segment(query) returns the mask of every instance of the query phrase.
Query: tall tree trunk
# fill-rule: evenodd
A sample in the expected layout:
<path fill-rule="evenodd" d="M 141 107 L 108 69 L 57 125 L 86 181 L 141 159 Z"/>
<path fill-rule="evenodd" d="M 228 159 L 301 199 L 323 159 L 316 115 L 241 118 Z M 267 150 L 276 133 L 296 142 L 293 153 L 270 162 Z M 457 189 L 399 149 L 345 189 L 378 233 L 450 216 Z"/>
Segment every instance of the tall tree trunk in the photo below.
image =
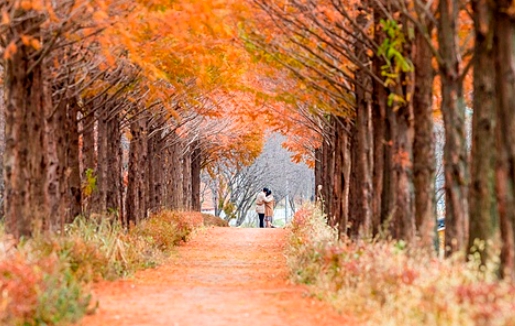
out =
<path fill-rule="evenodd" d="M 387 92 L 382 84 L 375 82 L 374 84 L 372 114 L 373 147 L 372 180 L 372 185 L 373 193 L 371 206 L 371 216 L 372 236 L 376 236 L 379 234 L 383 221 L 381 217 L 381 203 L 383 195 L 383 179 L 385 147 L 385 121 Z"/>
<path fill-rule="evenodd" d="M 383 223 L 381 211 L 381 203 L 383 195 L 383 190 L 384 150 L 386 142 L 385 139 L 385 129 L 386 109 L 388 93 L 383 84 L 374 79 L 372 83 L 373 87 L 372 98 L 372 107 L 371 111 L 372 119 L 373 146 L 372 175 L 372 189 L 371 218 L 372 236 L 376 236 L 380 234 L 381 227 Z M 377 44 L 382 44 L 384 40 L 384 33 L 381 32 L 381 19 L 384 19 L 384 15 L 381 9 L 373 1 L 373 6 L 374 10 L 373 14 L 374 24 L 374 39 Z M 379 56 L 374 56 L 372 62 L 374 74 L 381 76 L 382 71 L 381 67 L 385 64 L 384 60 Z"/>
<path fill-rule="evenodd" d="M 328 224 L 334 226 L 338 222 L 335 217 L 334 208 L 335 204 L 334 199 L 335 167 L 335 149 L 337 136 L 335 128 L 335 118 L 333 115 L 325 126 L 325 133 L 322 148 L 322 158 L 323 174 L 322 183 L 320 189 L 317 189 L 317 193 L 321 198 L 323 207 L 328 219 Z"/>
<path fill-rule="evenodd" d="M 315 199 L 318 200 L 319 194 L 318 188 L 323 186 L 324 174 L 324 164 L 323 166 L 324 158 L 323 154 L 324 152 L 324 141 L 323 139 L 319 147 L 315 149 L 315 166 L 314 170 L 315 176 L 315 190 L 314 188 Z"/>
<path fill-rule="evenodd" d="M 192 210 L 201 212 L 201 200 L 200 196 L 201 188 L 201 162 L 202 158 L 201 154 L 200 143 L 197 141 L 195 141 L 193 146 L 192 165 Z"/>
<path fill-rule="evenodd" d="M 163 197 L 163 168 L 162 170 L 164 156 L 162 153 L 162 144 L 160 132 L 155 132 L 156 127 L 155 126 L 149 131 L 152 135 L 148 141 L 148 152 L 149 176 L 150 180 L 149 187 L 149 209 L 151 212 L 155 212 L 161 209 Z"/>
<path fill-rule="evenodd" d="M 140 156 L 141 150 L 140 146 L 141 130 L 140 124 L 136 121 L 132 121 L 130 125 L 130 129 L 132 137 L 130 144 L 129 153 L 128 176 L 128 180 L 126 202 L 126 218 L 129 228 L 139 223 L 140 217 L 139 215 L 140 211 L 139 190 L 140 184 Z"/>
<path fill-rule="evenodd" d="M 395 211 L 396 195 L 396 176 L 393 167 L 393 140 L 396 136 L 396 132 L 397 126 L 395 117 L 392 106 L 387 105 L 385 108 L 384 142 L 385 146 L 383 148 L 384 157 L 383 162 L 383 183 L 381 201 L 381 221 L 390 231 L 393 215 Z"/>
<path fill-rule="evenodd" d="M 496 114 L 496 145 L 497 151 L 496 166 L 497 196 L 502 240 L 503 240 L 501 256 L 502 267 L 501 272 L 505 278 L 515 280 L 515 157 L 515 113 L 513 109 L 515 105 L 515 17 L 510 10 L 512 5 L 512 1 L 502 0 L 496 2 L 495 15 L 495 31 L 494 44 L 496 75 L 496 88 L 498 92 L 498 98 Z"/>
<path fill-rule="evenodd" d="M 93 194 L 93 203 L 92 212 L 98 214 L 104 214 L 107 210 L 106 198 L 107 186 L 107 167 L 108 163 L 107 146 L 108 141 L 107 134 L 107 122 L 108 104 L 106 103 L 104 107 L 97 111 L 98 115 L 97 122 L 97 137 L 96 141 L 97 157 L 97 161 L 95 173 L 96 177 L 96 183 L 97 185 L 96 190 Z"/>
<path fill-rule="evenodd" d="M 139 147 L 140 151 L 139 156 L 139 169 L 139 193 L 138 191 L 139 199 L 139 217 L 144 218 L 148 217 L 148 198 L 149 180 L 148 157 L 148 129 L 149 115 L 147 111 L 145 111 L 142 118 L 139 119 L 140 128 Z"/>
<path fill-rule="evenodd" d="M 436 214 L 435 199 L 435 168 L 436 164 L 433 131 L 433 84 L 435 72 L 432 66 L 432 56 L 430 47 L 425 40 L 421 32 L 417 31 L 415 37 L 414 57 L 415 79 L 415 90 L 413 96 L 414 127 L 413 165 L 415 196 L 415 215 L 416 229 L 422 245 L 427 248 L 432 248 L 434 243 Z M 433 29 L 430 27 L 428 33 Z"/>
<path fill-rule="evenodd" d="M 183 161 L 183 206 L 185 210 L 192 210 L 192 151 L 190 145 L 186 145 Z"/>
<path fill-rule="evenodd" d="M 67 217 L 67 222 L 72 222 L 74 218 L 82 214 L 82 204 L 83 206 L 82 198 L 81 181 L 80 158 L 79 151 L 80 153 L 79 140 L 78 116 L 79 108 L 75 97 L 70 103 L 67 112 L 66 125 L 67 123 L 67 139 L 65 143 L 66 149 L 67 174 L 69 174 L 68 181 L 70 201 L 69 202 L 69 213 Z"/>
<path fill-rule="evenodd" d="M 494 142 L 496 97 L 495 84 L 495 63 L 493 49 L 493 28 L 492 13 L 486 0 L 473 0 L 472 4 L 475 29 L 476 33 L 474 63 L 474 88 L 472 130 L 471 171 L 471 182 L 469 190 L 469 206 L 470 226 L 468 247 L 469 251 L 474 248 L 476 239 L 484 241 L 485 250 L 480 252 L 481 260 L 485 265 L 488 255 L 488 241 L 493 235 L 492 209 L 494 205 L 494 181 L 495 152 L 491 149 L 496 147 Z"/>
<path fill-rule="evenodd" d="M 465 132 L 465 104 L 463 94 L 463 86 L 460 74 L 460 65 L 457 38 L 458 31 L 456 26 L 459 12 L 459 0 L 440 0 L 439 7 L 440 16 L 438 34 L 440 50 L 443 61 L 439 67 L 442 87 L 442 109 L 446 137 L 444 149 L 445 174 L 446 234 L 445 238 L 447 255 L 459 251 L 464 251 L 467 244 L 468 224 L 467 188 L 468 184 L 467 156 Z"/>
<path fill-rule="evenodd" d="M 341 118 L 334 118 L 338 121 L 335 126 L 336 130 L 335 144 L 334 173 L 335 177 L 333 194 L 335 206 L 333 211 L 335 219 L 332 225 L 338 224 L 339 236 L 341 237 L 346 235 L 348 220 L 348 210 L 349 206 L 348 199 L 349 177 L 347 173 L 347 168 L 350 164 L 350 159 L 348 149 L 348 140 L 349 136 L 346 127 L 346 122 Z"/>
<path fill-rule="evenodd" d="M 116 212 L 119 216 L 121 207 L 120 189 L 121 185 L 120 165 L 121 157 L 119 156 L 120 152 L 121 140 L 119 115 L 117 112 L 107 122 L 106 129 L 107 141 L 107 154 L 106 183 L 106 205 L 108 212 Z"/>
<path fill-rule="evenodd" d="M 353 170 L 356 174 L 357 178 L 356 201 L 357 210 L 351 213 L 358 218 L 354 230 L 363 236 L 369 237 L 371 232 L 372 206 L 371 208 L 372 194 L 372 126 L 371 105 L 372 81 L 370 75 L 362 70 L 358 70 L 356 74 L 356 79 L 361 86 L 356 85 L 356 119 L 355 123 L 357 140 L 356 147 L 353 151 L 356 151 L 356 166 Z M 357 42 L 355 47 L 356 57 L 366 66 L 370 66 L 371 62 L 367 54 L 367 49 L 362 42 Z M 368 13 L 361 11 L 356 20 L 357 23 L 364 31 L 369 23 Z M 362 6 L 369 8 L 369 1 L 361 1 Z"/>
<path fill-rule="evenodd" d="M 182 185 L 183 175 L 183 167 L 182 163 L 183 155 L 183 144 L 179 136 L 175 132 L 172 136 L 172 153 L 171 157 L 172 161 L 171 163 L 172 169 L 172 209 L 177 210 L 183 210 L 183 189 Z"/>
<path fill-rule="evenodd" d="M 4 88 L 0 86 L 0 164 L 0 176 L 4 175 L 4 165 L 5 141 L 5 118 L 6 110 L 4 92 Z M 4 207 L 5 190 L 5 186 L 4 179 L 2 176 L 0 179 L 0 216 L 4 217 L 4 211 L 5 205 Z"/>
<path fill-rule="evenodd" d="M 163 179 L 165 181 L 164 192 L 164 204 L 167 209 L 171 209 L 173 206 L 173 158 L 172 160 L 173 153 L 172 146 L 170 143 L 170 139 L 171 135 L 167 135 L 163 140 L 163 144 L 164 148 L 163 153 L 163 159 L 162 161 L 164 174 Z"/>
<path fill-rule="evenodd" d="M 4 158 L 5 206 L 6 231 L 16 238 L 30 236 L 41 228 L 50 213 L 47 191 L 47 174 L 48 170 L 47 145 L 45 129 L 45 113 L 51 104 L 48 93 L 44 91 L 45 77 L 45 70 L 38 57 L 34 55 L 35 51 L 29 46 L 19 45 L 17 51 L 9 58 L 4 61 L 4 67 L 6 110 L 5 114 L 6 122 L 6 129 L 5 133 L 6 143 Z M 20 23 L 9 29 L 5 36 L 8 41 L 16 39 L 27 30 L 34 30 L 38 23 L 22 16 L 35 13 L 20 10 Z"/>
<path fill-rule="evenodd" d="M 413 215 L 413 183 L 412 166 L 413 122 L 411 104 L 406 104 L 396 108 L 394 113 L 397 127 L 393 144 L 393 169 L 395 176 L 394 190 L 396 194 L 395 199 L 395 208 L 392 216 L 391 227 L 391 235 L 396 239 L 403 239 L 409 241 L 414 240 L 415 230 L 415 223 Z"/>
<path fill-rule="evenodd" d="M 82 175 L 87 187 L 91 188 L 92 185 L 88 185 L 88 175 L 93 175 L 96 168 L 95 134 L 95 118 L 92 101 L 83 100 L 86 104 L 83 114 L 83 119 L 81 131 L 82 133 Z M 93 206 L 93 193 L 85 192 L 84 194 L 83 203 L 84 207 L 83 210 L 86 216 L 90 216 Z"/>
<path fill-rule="evenodd" d="M 50 202 L 50 213 L 54 220 L 52 224 L 56 226 L 60 225 L 61 231 L 64 231 L 64 224 L 71 219 L 70 217 L 71 193 L 69 187 L 69 178 L 70 174 L 68 166 L 67 147 L 70 146 L 69 138 L 70 130 L 70 124 L 68 120 L 68 92 L 65 91 L 62 99 L 55 99 L 60 102 L 45 113 L 47 121 L 47 126 L 46 130 L 49 148 L 48 158 L 49 162 L 48 179 L 49 193 L 52 199 Z M 64 85 L 54 85 L 58 87 L 64 88 Z"/>
<path fill-rule="evenodd" d="M 358 134 L 358 127 L 356 123 L 351 126 L 350 143 L 350 169 L 351 171 L 349 183 L 349 196 L 348 200 L 349 204 L 349 210 L 347 234 L 351 239 L 357 239 L 359 235 L 360 216 L 358 215 L 359 209 L 359 187 L 360 182 L 358 173 L 359 157 L 358 152 L 359 152 L 358 148 L 359 142 L 357 132 Z"/>

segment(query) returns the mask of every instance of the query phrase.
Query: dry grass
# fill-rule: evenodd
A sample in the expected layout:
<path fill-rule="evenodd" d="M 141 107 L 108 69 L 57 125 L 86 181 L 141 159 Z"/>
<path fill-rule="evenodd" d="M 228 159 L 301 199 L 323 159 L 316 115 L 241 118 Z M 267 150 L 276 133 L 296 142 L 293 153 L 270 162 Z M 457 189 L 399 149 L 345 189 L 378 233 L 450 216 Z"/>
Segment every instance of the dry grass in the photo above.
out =
<path fill-rule="evenodd" d="M 487 270 L 479 273 L 477 261 L 465 263 L 459 260 L 442 260 L 431 254 L 421 250 L 407 248 L 403 242 L 385 241 L 340 242 L 336 240 L 336 231 L 327 226 L 323 215 L 314 208 L 307 208 L 297 213 L 293 222 L 288 251 L 288 260 L 294 281 L 310 284 L 313 294 L 333 304 L 339 311 L 359 317 L 363 325 L 515 325 L 515 285 L 497 280 L 495 274 L 495 265 L 488 266 Z"/>
<path fill-rule="evenodd" d="M 68 226 L 64 236 L 55 235 L 39 236 L 15 246 L 4 232 L 0 229 L 0 325 L 61 325 L 76 321 L 84 315 L 90 305 L 90 297 L 88 293 L 88 284 L 101 279 L 112 279 L 128 275 L 139 269 L 155 266 L 160 263 L 179 242 L 187 240 L 195 229 L 203 225 L 203 215 L 195 212 L 178 212 L 162 211 L 126 233 L 119 225 L 110 223 L 105 219 L 88 220 L 80 217 L 72 224 Z"/>

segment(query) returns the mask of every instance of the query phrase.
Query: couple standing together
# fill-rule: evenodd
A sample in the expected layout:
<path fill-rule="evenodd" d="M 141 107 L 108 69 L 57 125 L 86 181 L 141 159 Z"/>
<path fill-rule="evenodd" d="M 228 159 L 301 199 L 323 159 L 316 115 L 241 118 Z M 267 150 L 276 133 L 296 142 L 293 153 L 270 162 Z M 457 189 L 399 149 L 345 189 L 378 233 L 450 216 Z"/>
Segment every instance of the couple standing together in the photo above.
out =
<path fill-rule="evenodd" d="M 272 228 L 272 222 L 274 203 L 274 198 L 271 190 L 265 187 L 258 195 L 256 199 L 256 211 L 259 217 L 259 227 L 262 228 L 266 227 L 267 228 Z"/>

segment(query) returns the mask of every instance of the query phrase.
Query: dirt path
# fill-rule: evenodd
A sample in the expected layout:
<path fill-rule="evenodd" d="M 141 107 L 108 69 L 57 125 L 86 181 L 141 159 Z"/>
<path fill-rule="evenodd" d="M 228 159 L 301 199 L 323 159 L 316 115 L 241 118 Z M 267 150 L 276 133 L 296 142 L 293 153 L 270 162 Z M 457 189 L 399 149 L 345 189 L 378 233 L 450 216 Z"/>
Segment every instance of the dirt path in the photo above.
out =
<path fill-rule="evenodd" d="M 287 279 L 287 271 L 283 254 L 284 240 L 287 231 L 280 229 L 257 229 L 211 228 L 201 232 L 190 242 L 178 248 L 177 253 L 165 264 L 156 269 L 146 270 L 138 273 L 131 279 L 97 284 L 94 289 L 96 299 L 100 300 L 100 306 L 96 314 L 85 318 L 80 325 L 86 326 L 115 325 L 168 325 L 172 326 L 199 325 L 215 326 L 220 325 L 315 325 L 320 326 L 353 324 L 320 301 L 305 296 L 306 292 L 304 287 L 290 284 Z"/>

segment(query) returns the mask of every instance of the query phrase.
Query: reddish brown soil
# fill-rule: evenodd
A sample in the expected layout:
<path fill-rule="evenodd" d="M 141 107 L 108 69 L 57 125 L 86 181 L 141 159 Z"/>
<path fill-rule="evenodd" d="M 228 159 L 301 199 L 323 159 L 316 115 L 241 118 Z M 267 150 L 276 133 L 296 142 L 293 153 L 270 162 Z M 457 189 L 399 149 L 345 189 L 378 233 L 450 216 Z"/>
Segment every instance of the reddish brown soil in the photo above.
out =
<path fill-rule="evenodd" d="M 199 232 L 192 241 L 180 247 L 168 262 L 158 268 L 140 272 L 130 279 L 113 282 L 101 282 L 94 287 L 95 298 L 99 301 L 99 307 L 96 313 L 85 318 L 80 324 L 84 326 L 113 325 L 207 325 L 211 326 L 226 325 L 318 325 L 316 326 L 354 324 L 348 318 L 341 316 L 324 303 L 307 295 L 307 290 L 302 286 L 294 285 L 289 282 L 285 258 L 283 254 L 287 231 L 282 229 L 259 229 L 212 228 Z"/>

